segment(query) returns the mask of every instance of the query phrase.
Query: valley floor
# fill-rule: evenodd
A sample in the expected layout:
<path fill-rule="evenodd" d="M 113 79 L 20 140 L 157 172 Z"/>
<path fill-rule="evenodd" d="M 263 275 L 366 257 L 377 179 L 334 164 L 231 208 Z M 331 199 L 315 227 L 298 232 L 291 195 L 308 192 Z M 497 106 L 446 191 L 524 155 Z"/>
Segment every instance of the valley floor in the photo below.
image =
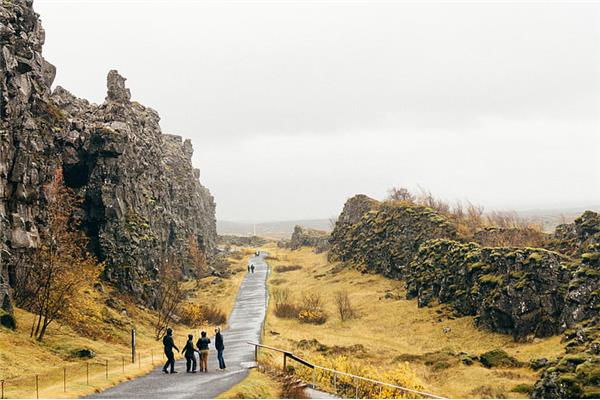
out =
<path fill-rule="evenodd" d="M 418 308 L 415 300 L 406 300 L 403 282 L 389 279 L 378 275 L 364 274 L 351 268 L 343 268 L 326 260 L 326 253 L 315 255 L 310 247 L 292 251 L 270 244 L 261 248 L 272 254 L 269 261 L 272 272 L 269 279 L 270 292 L 287 288 L 297 302 L 305 293 L 319 293 L 329 318 L 323 325 L 305 324 L 295 319 L 283 319 L 275 316 L 272 295 L 267 316 L 264 342 L 269 345 L 293 351 L 310 361 L 325 356 L 344 355 L 350 363 L 354 361 L 385 371 L 406 363 L 416 374 L 422 386 L 428 391 L 441 396 L 458 398 L 479 397 L 527 397 L 527 392 L 513 390 L 518 384 L 532 385 L 538 374 L 529 368 L 485 368 L 477 360 L 471 365 L 462 364 L 459 353 L 475 356 L 494 349 L 502 349 L 524 363 L 536 358 L 553 358 L 563 352 L 559 336 L 525 343 L 517 343 L 509 336 L 476 329 L 472 317 L 455 318 L 445 307 Z M 358 311 L 358 318 L 342 322 L 337 314 L 334 298 L 334 292 L 347 289 L 352 304 Z M 298 265 L 303 268 L 279 273 L 277 266 Z M 355 344 L 363 347 L 351 349 Z"/>

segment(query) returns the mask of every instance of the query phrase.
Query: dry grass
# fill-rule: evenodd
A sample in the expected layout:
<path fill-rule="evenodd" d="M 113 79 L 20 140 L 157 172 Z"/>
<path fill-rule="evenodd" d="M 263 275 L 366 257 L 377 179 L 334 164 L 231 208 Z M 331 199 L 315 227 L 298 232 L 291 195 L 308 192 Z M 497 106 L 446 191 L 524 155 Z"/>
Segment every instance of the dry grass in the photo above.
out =
<path fill-rule="evenodd" d="M 227 391 L 219 395 L 217 398 L 222 399 L 242 399 L 279 398 L 282 392 L 282 385 L 276 380 L 270 377 L 270 376 L 255 369 L 252 369 L 247 378 Z"/>
<path fill-rule="evenodd" d="M 443 351 L 462 352 L 477 355 L 496 348 L 501 348 L 521 361 L 527 362 L 532 358 L 546 357 L 551 358 L 561 353 L 560 337 L 536 340 L 530 343 L 515 343 L 510 336 L 479 330 L 474 327 L 472 317 L 448 319 L 444 315 L 448 312 L 442 307 L 418 308 L 415 300 L 404 300 L 403 282 L 388 279 L 378 275 L 363 274 L 350 268 L 340 268 L 328 263 L 325 254 L 314 254 L 310 248 L 291 251 L 270 244 L 264 248 L 274 256 L 270 267 L 291 263 L 305 266 L 302 270 L 285 272 L 285 279 L 274 269 L 268 281 L 278 280 L 277 288 L 289 289 L 294 296 L 312 292 L 321 294 L 325 311 L 334 316 L 322 325 L 300 324 L 297 320 L 277 318 L 274 313 L 274 303 L 270 303 L 267 317 L 265 342 L 271 346 L 295 350 L 292 344 L 304 339 L 315 339 L 326 345 L 350 346 L 360 344 L 365 347 L 367 356 L 361 360 L 386 369 L 396 367 L 395 358 L 406 354 L 419 355 Z M 513 374 L 498 374 L 499 370 L 483 368 L 478 362 L 469 367 L 459 362 L 448 362 L 441 367 L 415 360 L 409 363 L 430 392 L 451 397 L 477 397 L 473 392 L 484 384 L 496 389 L 511 388 L 521 383 L 533 383 L 537 377 L 536 373 L 526 368 L 510 368 Z M 337 291 L 347 291 L 352 297 L 352 305 L 361 310 L 361 318 L 342 322 L 338 316 L 334 296 Z M 507 397 L 524 397 L 521 393 L 507 392 Z M 307 359 L 316 354 L 301 350 Z M 393 293 L 401 295 L 387 298 L 385 293 Z M 272 336 L 271 331 L 280 333 Z M 451 329 L 444 334 L 444 328 Z"/>

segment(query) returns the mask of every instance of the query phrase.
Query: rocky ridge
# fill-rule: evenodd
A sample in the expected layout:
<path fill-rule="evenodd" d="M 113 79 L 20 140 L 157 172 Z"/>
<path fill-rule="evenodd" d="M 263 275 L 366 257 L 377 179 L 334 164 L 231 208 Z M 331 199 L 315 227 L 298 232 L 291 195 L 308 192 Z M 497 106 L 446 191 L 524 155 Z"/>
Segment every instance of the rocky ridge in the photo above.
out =
<path fill-rule="evenodd" d="M 108 73 L 106 101 L 99 106 L 76 97 L 61 87 L 50 90 L 55 70 L 41 55 L 45 34 L 29 0 L 15 0 L 0 7 L 1 83 L 0 188 L 1 244 L 5 250 L 0 277 L 0 299 L 5 309 L 10 309 L 8 281 L 15 273 L 18 258 L 35 251 L 45 227 L 45 206 L 44 187 L 58 171 L 62 170 L 66 184 L 83 199 L 80 211 L 84 229 L 90 240 L 90 250 L 107 265 L 103 276 L 121 290 L 152 306 L 156 298 L 156 285 L 159 264 L 167 259 L 176 261 L 185 275 L 194 274 L 193 268 L 186 264 L 185 256 L 189 247 L 194 246 L 209 257 L 216 245 L 215 202 L 208 190 L 199 181 L 200 172 L 191 165 L 192 143 L 179 137 L 162 133 L 157 112 L 132 100 L 124 78 L 113 70 Z"/>

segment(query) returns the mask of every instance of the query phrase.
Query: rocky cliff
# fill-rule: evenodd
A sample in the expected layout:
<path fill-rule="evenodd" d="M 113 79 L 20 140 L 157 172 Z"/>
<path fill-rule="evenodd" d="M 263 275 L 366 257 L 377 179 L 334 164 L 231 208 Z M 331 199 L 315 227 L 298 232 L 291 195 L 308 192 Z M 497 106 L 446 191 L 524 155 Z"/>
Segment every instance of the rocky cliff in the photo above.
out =
<path fill-rule="evenodd" d="M 157 112 L 132 100 L 124 78 L 114 71 L 108 73 L 106 100 L 101 106 L 79 99 L 60 87 L 50 93 L 55 69 L 41 56 L 44 32 L 29 0 L 4 2 L 0 9 L 1 83 L 2 89 L 0 111 L 2 118 L 0 141 L 0 213 L 2 221 L 1 244 L 12 256 L 3 258 L 0 286 L 2 301 L 8 303 L 7 275 L 15 276 L 16 259 L 36 249 L 45 225 L 45 201 L 43 188 L 57 171 L 62 170 L 67 185 L 84 199 L 80 210 L 84 229 L 90 239 L 90 250 L 107 265 L 103 276 L 122 290 L 150 305 L 154 302 L 159 259 L 176 259 L 185 274 L 192 274 L 192 269 L 183 261 L 190 245 L 209 255 L 216 245 L 215 204 L 209 192 L 199 181 L 199 173 L 191 164 L 192 149 L 191 142 L 180 137 L 161 133 Z"/>

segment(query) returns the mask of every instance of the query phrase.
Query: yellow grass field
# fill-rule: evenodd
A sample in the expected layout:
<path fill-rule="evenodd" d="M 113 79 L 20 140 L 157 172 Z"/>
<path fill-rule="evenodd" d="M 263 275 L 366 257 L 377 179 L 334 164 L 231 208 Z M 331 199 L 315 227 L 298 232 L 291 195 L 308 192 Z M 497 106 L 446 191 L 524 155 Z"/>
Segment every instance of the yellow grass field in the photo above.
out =
<path fill-rule="evenodd" d="M 314 349 L 297 350 L 296 345 L 302 339 L 315 339 L 327 346 L 350 346 L 358 344 L 365 346 L 365 354 L 355 354 L 357 360 L 383 370 L 394 368 L 400 359 L 405 360 L 412 355 L 418 356 L 410 365 L 427 391 L 447 397 L 526 397 L 526 394 L 511 392 L 516 384 L 536 382 L 537 373 L 528 368 L 487 369 L 477 362 L 469 366 L 465 365 L 456 358 L 442 358 L 443 363 L 431 363 L 427 366 L 422 357 L 425 353 L 446 352 L 464 352 L 474 356 L 499 347 L 521 361 L 526 362 L 533 358 L 545 357 L 551 358 L 564 351 L 559 342 L 560 338 L 537 339 L 529 343 L 515 343 L 510 336 L 480 330 L 474 326 L 472 317 L 449 319 L 443 306 L 428 308 L 418 308 L 415 300 L 405 300 L 403 282 L 372 274 L 364 274 L 351 268 L 341 268 L 327 262 L 326 254 L 314 254 L 311 248 L 304 248 L 294 251 L 279 248 L 272 244 L 262 247 L 271 254 L 269 264 L 272 270 L 269 280 L 269 289 L 271 293 L 278 288 L 288 288 L 299 302 L 303 293 L 317 292 L 322 296 L 329 318 L 324 325 L 301 324 L 297 319 L 282 319 L 274 316 L 272 296 L 269 306 L 264 341 L 268 345 L 294 351 L 309 360 L 318 355 Z M 344 289 L 348 291 L 351 302 L 358 312 L 358 318 L 342 322 L 337 313 L 333 297 L 335 292 Z M 302 269 L 285 272 L 277 272 L 276 267 L 281 265 L 301 265 Z M 449 328 L 450 332 L 444 333 L 444 328 Z"/>
<path fill-rule="evenodd" d="M 0 380 L 4 380 L 4 397 L 47 398 L 78 397 L 97 392 L 121 382 L 146 373 L 165 361 L 161 341 L 155 341 L 153 323 L 155 315 L 150 309 L 134 304 L 125 297 L 118 294 L 106 284 L 103 291 L 90 288 L 85 290 L 85 301 L 80 305 L 76 320 L 65 324 L 58 321 L 52 324 L 45 339 L 40 343 L 28 336 L 34 315 L 24 310 L 16 308 L 15 315 L 19 327 L 14 331 L 0 327 Z M 192 295 L 187 301 L 202 304 L 215 304 L 228 315 L 231 311 L 246 267 L 246 257 L 239 259 L 230 259 L 233 263 L 230 269 L 235 273 L 229 278 L 216 280 L 215 276 L 196 281 L 184 282 L 184 288 L 193 288 Z M 198 334 L 199 330 L 212 328 L 208 326 L 188 327 L 174 324 L 175 341 L 181 349 L 188 333 Z M 138 358 L 135 363 L 131 364 L 131 329 L 136 329 Z M 74 352 L 81 349 L 91 349 L 97 356 L 88 360 L 75 357 Z M 105 301 L 110 298 L 117 301 L 123 308 L 120 312 L 105 305 Z M 242 255 L 252 254 L 254 250 L 244 248 Z M 38 378 L 39 393 L 36 393 L 36 374 Z"/>

